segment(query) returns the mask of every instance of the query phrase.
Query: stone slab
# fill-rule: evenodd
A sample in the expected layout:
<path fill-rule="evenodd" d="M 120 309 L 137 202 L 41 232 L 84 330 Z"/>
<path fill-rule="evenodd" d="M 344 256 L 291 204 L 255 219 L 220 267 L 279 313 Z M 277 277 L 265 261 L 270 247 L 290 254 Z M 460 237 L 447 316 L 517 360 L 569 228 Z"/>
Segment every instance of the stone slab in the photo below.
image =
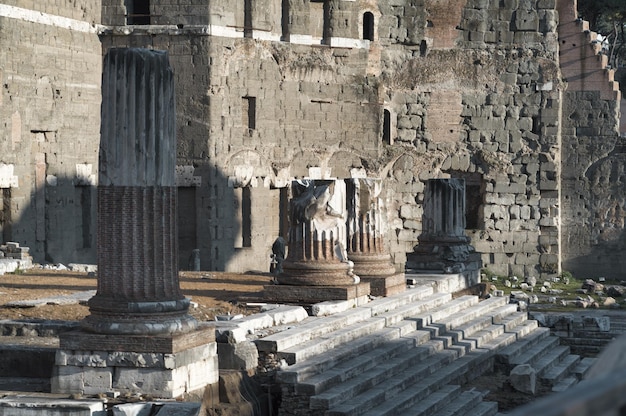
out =
<path fill-rule="evenodd" d="M 174 355 L 164 354 L 163 361 L 152 364 L 143 361 L 141 357 L 128 357 L 127 361 L 119 361 L 116 357 L 109 361 L 106 356 L 98 357 L 99 361 L 98 366 L 94 366 L 88 361 L 79 361 L 71 360 L 56 366 L 51 382 L 51 391 L 55 393 L 93 395 L 115 392 L 130 394 L 138 393 L 160 398 L 170 399 L 180 397 L 185 394 L 195 394 L 207 386 L 217 384 L 219 376 L 219 366 L 217 352 L 217 342 L 210 345 L 196 347 Z"/>
<path fill-rule="evenodd" d="M 7 396 L 0 399 L 0 416 L 39 416 L 43 415 L 50 416 L 79 416 L 106 415 L 103 400 L 71 400 L 57 397 L 51 396 L 52 397 L 38 396 Z"/>
<path fill-rule="evenodd" d="M 96 290 L 88 290 L 60 296 L 50 297 L 28 300 L 20 300 L 6 303 L 7 307 L 23 308 L 38 307 L 46 305 L 66 305 L 83 303 L 87 301 L 96 294 Z"/>
<path fill-rule="evenodd" d="M 336 300 L 348 300 L 370 295 L 370 284 L 366 282 L 362 282 L 358 284 L 346 286 L 307 286 L 285 285 L 265 285 L 263 295 L 266 301 L 286 303 L 295 303 L 310 304 Z"/>
<path fill-rule="evenodd" d="M 364 296 L 359 298 L 351 299 L 343 301 L 344 300 L 338 300 L 321 302 L 313 305 L 312 307 L 311 314 L 313 316 L 323 316 L 330 315 L 344 311 L 355 307 L 365 305 L 370 301 L 369 296 Z"/>
<path fill-rule="evenodd" d="M 361 276 L 361 280 L 370 284 L 371 295 L 376 296 L 388 296 L 403 292 L 406 288 L 406 279 L 404 273 L 399 273 L 388 276 Z"/>
<path fill-rule="evenodd" d="M 186 333 L 170 335 L 123 335 L 101 334 L 90 333 L 82 330 L 71 331 L 60 334 L 59 340 L 61 349 L 66 350 L 97 351 L 121 351 L 144 352 L 174 354 L 195 347 L 215 341 L 215 329 L 212 324 L 200 327 L 196 330 Z"/>
<path fill-rule="evenodd" d="M 148 416 L 152 415 L 165 416 L 197 416 L 200 414 L 201 404 L 193 402 L 144 402 L 140 403 L 128 403 L 116 405 L 111 408 L 113 416 Z"/>

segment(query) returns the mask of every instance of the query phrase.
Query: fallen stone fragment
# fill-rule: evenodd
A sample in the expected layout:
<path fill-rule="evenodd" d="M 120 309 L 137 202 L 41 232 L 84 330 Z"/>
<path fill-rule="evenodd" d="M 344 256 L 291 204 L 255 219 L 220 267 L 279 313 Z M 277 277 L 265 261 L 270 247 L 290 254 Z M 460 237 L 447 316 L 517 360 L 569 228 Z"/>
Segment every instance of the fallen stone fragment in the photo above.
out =
<path fill-rule="evenodd" d="M 509 381 L 512 387 L 516 390 L 525 393 L 534 395 L 536 391 L 536 371 L 533 367 L 528 364 L 521 364 L 513 368 L 509 376 Z"/>
<path fill-rule="evenodd" d="M 52 297 L 28 300 L 22 300 L 9 302 L 4 305 L 5 307 L 22 308 L 40 307 L 46 305 L 66 305 L 83 303 L 87 301 L 96 294 L 96 290 L 88 290 L 67 295 L 63 295 Z"/>

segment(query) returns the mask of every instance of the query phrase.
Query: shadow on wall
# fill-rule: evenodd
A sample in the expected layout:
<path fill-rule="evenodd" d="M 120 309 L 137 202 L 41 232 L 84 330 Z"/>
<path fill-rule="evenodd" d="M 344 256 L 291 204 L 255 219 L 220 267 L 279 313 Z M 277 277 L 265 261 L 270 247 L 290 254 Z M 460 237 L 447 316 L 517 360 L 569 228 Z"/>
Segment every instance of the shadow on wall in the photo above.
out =
<path fill-rule="evenodd" d="M 623 145 L 618 144 L 608 155 L 597 160 L 586 169 L 585 176 L 587 182 L 579 181 L 577 185 L 580 195 L 573 194 L 568 197 L 573 204 L 569 209 L 572 221 L 578 213 L 577 221 L 564 228 L 564 240 L 569 247 L 564 248 L 565 257 L 562 268 L 581 278 L 591 278 L 602 277 L 625 280 L 626 258 L 623 254 L 626 250 L 626 196 L 623 191 L 626 186 L 626 178 L 623 173 L 623 167 L 626 161 Z M 588 254 L 568 256 L 568 252 Z"/>
<path fill-rule="evenodd" d="M 62 264 L 66 266 L 71 263 L 97 264 L 97 188 L 90 181 L 47 174 L 39 190 L 31 194 L 27 201 L 11 188 L 4 188 L 1 193 L 0 216 L 0 226 L 3 242 L 16 241 L 23 247 L 28 247 L 34 263 L 45 264 Z M 225 266 L 235 254 L 234 248 L 236 238 L 241 235 L 241 216 L 236 214 L 237 207 L 240 203 L 226 177 L 215 169 L 196 170 L 196 174 L 200 173 L 205 179 L 200 186 L 178 186 L 178 270 L 194 270 L 198 264 L 194 260 L 193 250 L 200 250 L 200 270 L 225 270 Z M 269 256 L 266 262 L 269 268 Z"/>
<path fill-rule="evenodd" d="M 40 181 L 41 187 L 31 194 L 29 201 L 24 201 L 14 189 L 3 189 L 1 222 L 3 242 L 14 241 L 25 247 L 29 247 L 29 251 L 34 263 L 47 264 L 60 264 L 79 263 L 96 264 L 97 196 L 97 189 L 88 178 L 71 178 L 48 174 Z"/>
<path fill-rule="evenodd" d="M 597 277 L 604 277 L 608 279 L 622 280 L 626 280 L 626 259 L 623 254 L 626 250 L 626 231 L 622 230 L 618 231 L 614 229 L 615 238 L 600 241 L 596 244 L 592 246 L 590 253 L 586 255 L 565 259 L 562 266 L 563 270 L 571 272 L 577 278 L 592 278 L 597 281 Z"/>
<path fill-rule="evenodd" d="M 228 184 L 228 179 L 218 168 L 207 166 L 197 166 L 193 174 L 201 178 L 200 186 L 178 186 L 178 234 L 179 270 L 203 270 L 222 271 L 226 270 L 226 266 L 234 254 L 236 239 L 241 238 L 241 216 L 237 212 L 249 208 L 240 206 L 241 202 L 236 196 L 235 189 Z"/>

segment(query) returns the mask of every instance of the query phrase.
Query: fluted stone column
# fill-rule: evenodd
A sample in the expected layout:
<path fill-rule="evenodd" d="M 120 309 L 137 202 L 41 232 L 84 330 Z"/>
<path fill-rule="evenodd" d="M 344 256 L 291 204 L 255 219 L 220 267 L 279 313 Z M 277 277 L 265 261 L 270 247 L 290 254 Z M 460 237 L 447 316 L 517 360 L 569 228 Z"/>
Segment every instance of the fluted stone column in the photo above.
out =
<path fill-rule="evenodd" d="M 98 293 L 89 301 L 90 315 L 83 322 L 85 328 L 100 333 L 123 334 L 154 334 L 186 332 L 196 327 L 196 321 L 187 314 L 189 302 L 182 294 L 179 286 L 177 256 L 177 190 L 175 180 L 176 148 L 174 80 L 166 52 L 143 49 L 110 49 L 104 60 L 102 120 L 99 162 L 98 209 Z"/>
<path fill-rule="evenodd" d="M 177 261 L 177 191 L 175 181 L 176 136 L 175 131 L 174 81 L 166 52 L 143 49 L 110 49 L 104 60 L 102 91 L 103 95 L 98 194 L 98 284 L 96 296 L 89 300 L 90 315 L 83 320 L 81 329 L 60 334 L 51 386 L 52 393 L 100 395 L 112 392 L 148 395 L 159 398 L 176 398 L 211 388 L 211 398 L 217 394 L 219 370 L 214 326 L 199 323 L 188 314 L 189 300 L 182 295 L 179 285 Z"/>
<path fill-rule="evenodd" d="M 470 239 L 465 232 L 465 180 L 456 178 L 445 178 L 443 179 L 431 179 L 426 182 L 424 198 L 424 211 L 422 221 L 422 232 L 418 239 L 418 245 L 414 248 L 414 252 L 407 255 L 407 269 L 420 270 L 435 270 L 446 273 L 464 273 L 469 276 L 470 283 L 476 283 L 479 278 L 479 270 L 481 266 L 480 256 L 470 244 Z"/>
<path fill-rule="evenodd" d="M 381 196 L 382 186 L 382 180 L 373 178 L 353 178 L 345 180 L 347 187 L 347 236 L 348 240 L 347 249 L 348 258 L 354 263 L 354 271 L 362 280 L 370 282 L 372 295 L 384 296 L 403 291 L 405 287 L 404 273 L 397 273 L 391 261 L 391 257 L 384 243 L 385 238 L 388 228 L 385 203 Z"/>
<path fill-rule="evenodd" d="M 420 241 L 431 241 L 468 242 L 469 240 L 465 233 L 465 182 L 463 179 L 451 178 L 449 179 L 431 179 L 427 181 L 425 189 L 423 218 L 422 225 L 422 233 L 420 237 Z"/>
<path fill-rule="evenodd" d="M 355 271 L 359 276 L 389 274 L 395 271 L 390 261 L 390 256 L 384 246 L 384 238 L 387 228 L 386 220 L 383 215 L 384 203 L 380 197 L 381 187 L 381 181 L 377 179 L 370 179 L 358 178 L 356 179 L 346 179 L 347 187 L 347 203 L 348 219 L 347 223 L 348 243 L 347 250 L 349 259 L 354 262 Z"/>
<path fill-rule="evenodd" d="M 346 239 L 346 211 L 345 182 L 338 180 L 294 180 L 291 185 L 292 197 L 290 204 L 290 225 L 287 257 L 283 263 L 283 272 L 277 277 L 279 284 L 321 286 L 346 285 L 358 283 L 358 277 L 353 274 L 352 265 L 348 260 L 345 247 Z"/>

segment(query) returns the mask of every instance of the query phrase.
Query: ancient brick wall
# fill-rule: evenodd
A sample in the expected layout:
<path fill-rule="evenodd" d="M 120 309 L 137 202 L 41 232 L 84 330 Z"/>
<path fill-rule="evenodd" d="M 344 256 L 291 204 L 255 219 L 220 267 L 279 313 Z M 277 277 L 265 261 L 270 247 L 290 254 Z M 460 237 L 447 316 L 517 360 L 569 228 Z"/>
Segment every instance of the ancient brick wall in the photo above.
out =
<path fill-rule="evenodd" d="M 148 21 L 128 21 L 133 14 L 122 0 L 102 0 L 102 24 L 112 26 L 101 35 L 102 49 L 117 46 L 149 47 L 169 51 L 176 78 L 179 185 L 184 188 L 184 205 L 179 208 L 185 242 L 179 262 L 184 269 L 192 248 L 200 249 L 202 269 L 231 270 L 268 270 L 272 241 L 286 233 L 287 184 L 294 178 L 348 177 L 361 174 L 384 178 L 388 198 L 390 231 L 387 242 L 397 268 L 401 268 L 420 235 L 424 182 L 428 178 L 463 177 L 468 185 L 468 231 L 487 268 L 497 273 L 522 275 L 559 273 L 563 258 L 568 269 L 582 268 L 592 251 L 612 252 L 623 228 L 619 144 L 615 131 L 619 109 L 610 76 L 604 81 L 592 67 L 594 53 L 577 68 L 578 73 L 595 72 L 583 85 L 565 74 L 563 40 L 585 43 L 584 28 L 561 27 L 558 39 L 559 12 L 556 0 L 475 0 L 444 2 L 436 0 L 374 1 L 328 0 L 322 3 L 299 0 L 150 2 Z M 40 127 L 23 127 L 34 134 L 34 143 L 58 141 L 49 147 L 59 153 L 44 157 L 25 152 L 28 163 L 15 168 L 21 178 L 28 170 L 32 189 L 45 182 L 54 160 L 66 170 L 71 158 L 82 158 L 82 173 L 96 156 L 75 151 L 76 141 L 85 136 L 97 143 L 94 125 L 98 92 L 94 88 L 67 107 L 53 106 L 64 117 L 52 117 L 39 110 L 36 119 L 67 120 L 77 132 L 73 143 Z M 58 59 L 70 66 L 99 59 L 101 48 L 93 34 L 54 28 Z M 80 74 L 56 69 L 54 83 L 74 78 L 70 85 L 98 84 L 99 68 L 91 66 Z M 6 104 L 0 110 L 9 126 L 29 115 L 8 110 Z M 23 141 L 19 128 L 7 129 L 5 144 Z M 58 187 L 57 206 L 70 203 L 69 191 Z M 35 218 L 54 218 L 35 208 L 19 209 Z M 600 256 L 592 268 L 620 261 Z M 99 16 L 87 7 L 82 20 L 91 21 Z M 20 101 L 20 108 L 33 108 L 35 101 Z M 41 33 L 33 44 L 46 44 Z M 54 97 L 36 103 L 57 103 Z M 68 10 L 57 13 L 79 18 Z M 91 123 L 76 122 L 81 115 Z"/>
<path fill-rule="evenodd" d="M 607 56 L 600 53 L 600 46 L 596 39 L 596 33 L 590 32 L 588 23 L 577 18 L 574 4 L 563 4 L 558 7 L 561 18 L 559 27 L 560 57 L 563 77 L 567 85 L 564 95 L 562 134 L 563 161 L 562 178 L 562 220 L 563 268 L 571 271 L 578 276 L 591 278 L 601 276 L 621 278 L 626 262 L 621 254 L 626 248 L 626 238 L 624 234 L 624 224 L 626 217 L 626 201 L 623 190 L 626 184 L 622 168 L 626 160 L 626 143 L 619 133 L 621 99 L 618 85 L 614 80 L 614 70 L 607 67 Z"/>
<path fill-rule="evenodd" d="M 2 88 L 0 102 L 0 118 L 4 127 L 0 132 L 0 163 L 4 164 L 2 179 L 2 237 L 4 241 L 19 241 L 21 245 L 30 247 L 32 256 L 39 262 L 95 262 L 95 180 L 99 134 L 100 104 L 101 50 L 94 23 L 100 20 L 100 6 L 91 1 L 65 2 L 19 2 L 5 2 L 0 8 L 0 76 Z"/>

